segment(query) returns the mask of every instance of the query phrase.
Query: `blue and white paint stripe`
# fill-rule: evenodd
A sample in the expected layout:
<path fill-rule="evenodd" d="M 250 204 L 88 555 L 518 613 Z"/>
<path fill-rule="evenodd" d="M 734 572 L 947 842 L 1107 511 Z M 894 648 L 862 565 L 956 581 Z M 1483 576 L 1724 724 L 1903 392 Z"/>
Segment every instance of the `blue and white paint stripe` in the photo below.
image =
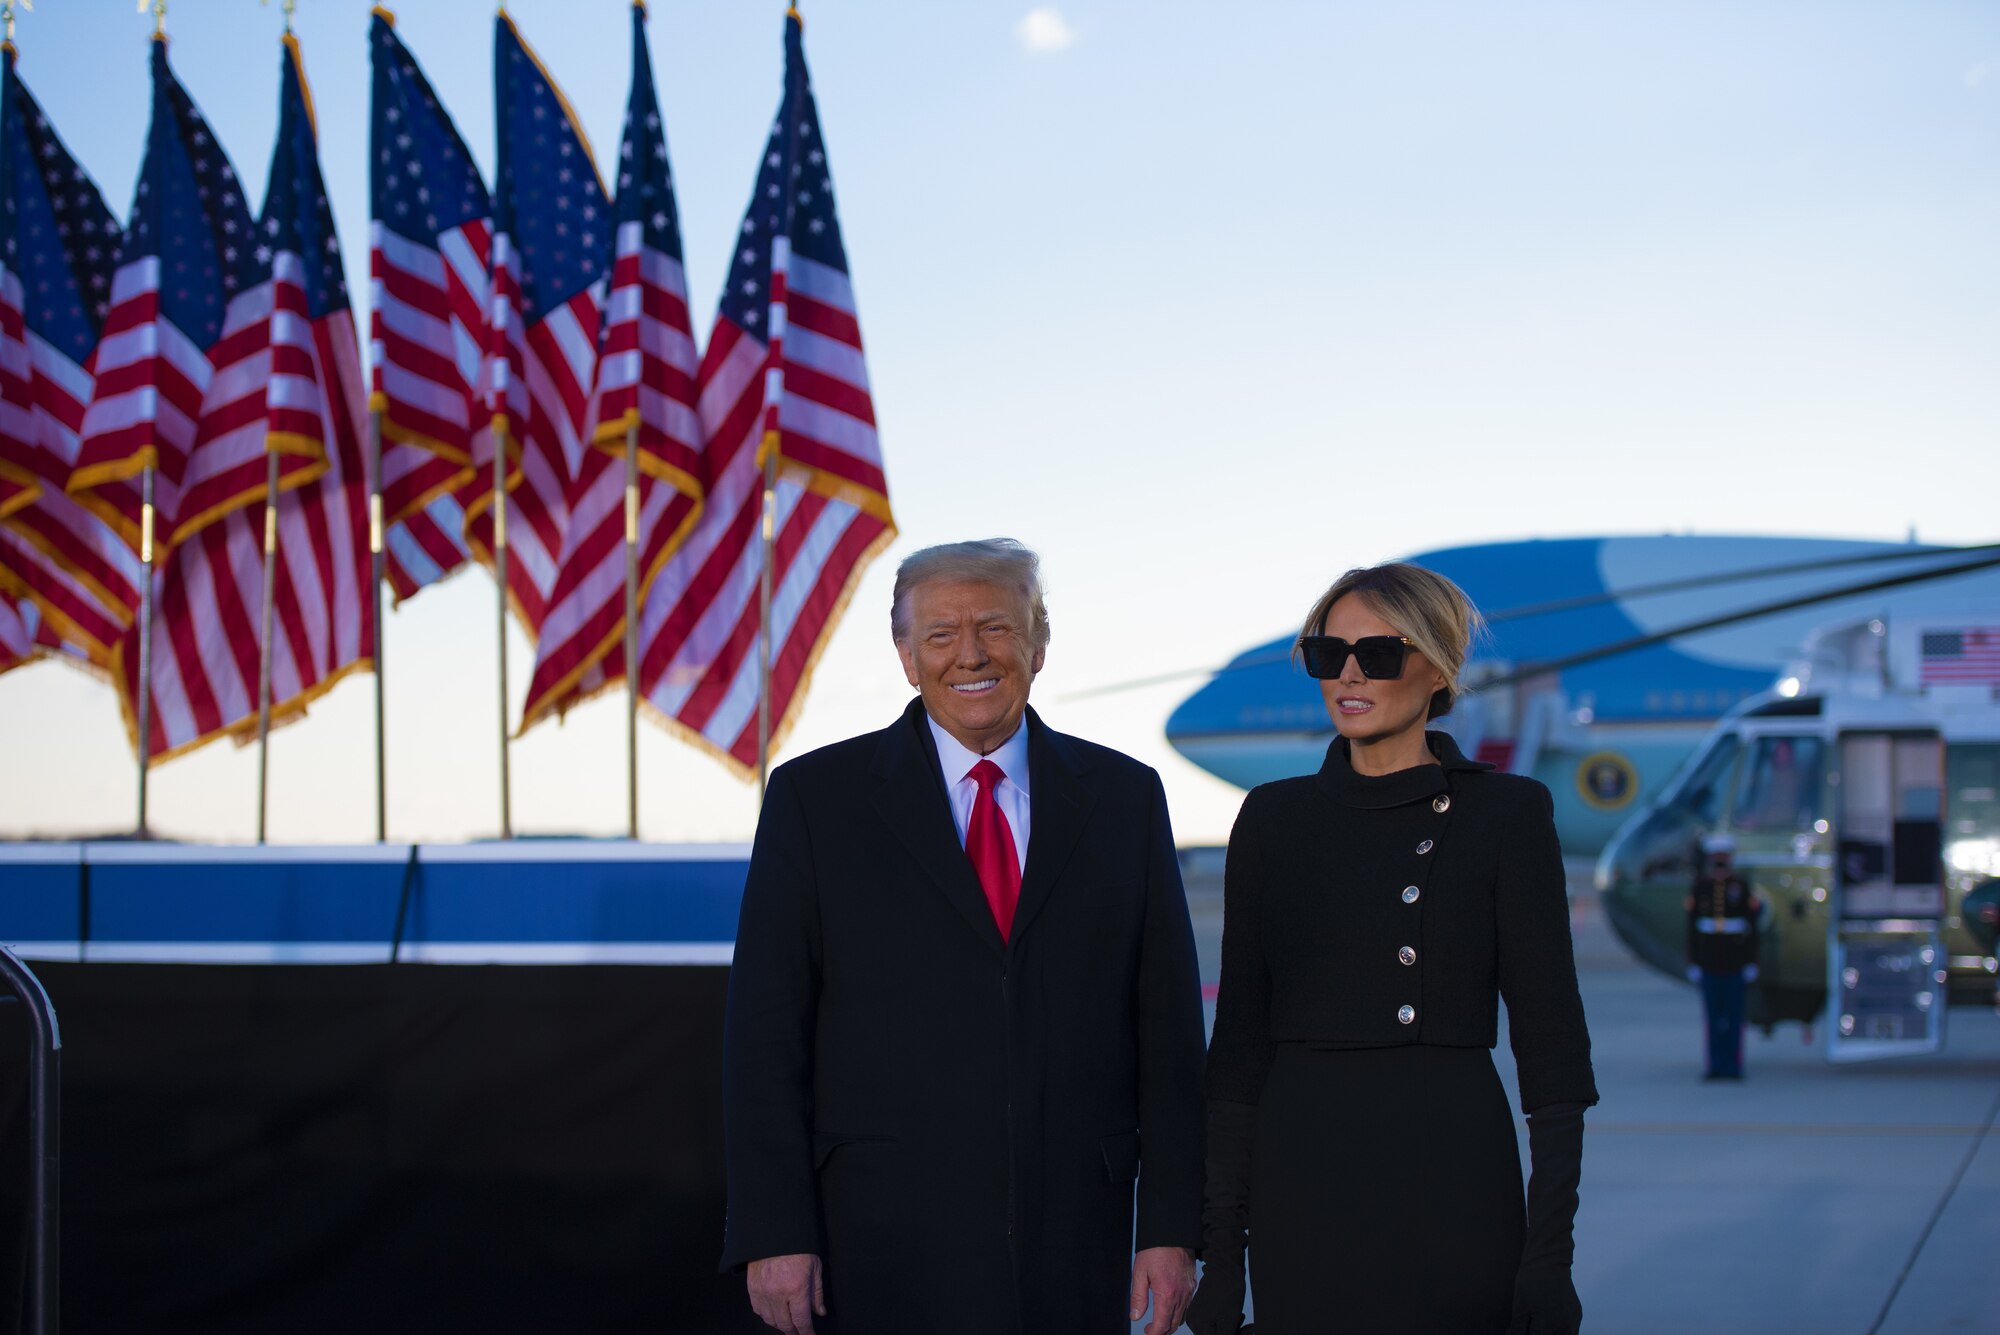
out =
<path fill-rule="evenodd" d="M 749 856 L 744 845 L 660 845 L 619 841 L 514 843 L 414 846 L 410 845 L 240 848 L 118 843 L 0 845 L 0 937 L 25 958 L 109 963 L 362 964 L 398 960 L 415 963 L 727 965 Z M 400 947 L 395 942 L 399 909 L 404 916 Z"/>

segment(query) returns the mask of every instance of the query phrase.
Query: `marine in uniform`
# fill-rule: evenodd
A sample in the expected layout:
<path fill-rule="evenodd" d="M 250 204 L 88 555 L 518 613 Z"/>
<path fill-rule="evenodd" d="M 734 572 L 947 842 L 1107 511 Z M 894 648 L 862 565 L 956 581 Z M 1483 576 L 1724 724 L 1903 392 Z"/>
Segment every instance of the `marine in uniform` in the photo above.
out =
<path fill-rule="evenodd" d="M 1703 840 L 1700 868 L 1691 894 L 1686 898 L 1688 978 L 1702 988 L 1706 1035 L 1706 1080 L 1743 1078 L 1743 1032 L 1746 986 L 1758 978 L 1759 939 L 1756 927 L 1762 903 L 1733 868 L 1735 841 L 1726 834 L 1714 834 Z"/>
<path fill-rule="evenodd" d="M 1570 1278 L 1584 1108 L 1597 1098 L 1572 954 L 1565 879 L 1547 788 L 1464 757 L 1449 735 L 1422 726 L 1448 709 L 1475 614 L 1455 584 L 1402 564 L 1348 573 L 1316 605 L 1299 643 L 1340 730 L 1317 774 L 1260 786 L 1248 794 L 1231 836 L 1226 867 L 1222 974 L 1209 1060 L 1209 1151 L 1202 1283 L 1188 1317 L 1196 1335 L 1237 1331 L 1248 1277 L 1254 1284 L 1258 1335 L 1361 1331 L 1419 1335 L 1570 1335 L 1582 1315 Z M 1515 1123 L 1492 1058 L 1500 1000 L 1506 1001 L 1533 1166 L 1525 1209 Z"/>

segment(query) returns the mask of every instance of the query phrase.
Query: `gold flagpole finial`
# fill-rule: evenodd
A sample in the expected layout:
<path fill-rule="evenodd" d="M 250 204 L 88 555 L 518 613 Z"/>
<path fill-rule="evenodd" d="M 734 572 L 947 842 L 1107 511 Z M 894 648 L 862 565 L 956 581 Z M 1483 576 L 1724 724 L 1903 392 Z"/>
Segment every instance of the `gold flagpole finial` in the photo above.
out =
<path fill-rule="evenodd" d="M 10 48 L 13 44 L 15 35 L 16 7 L 32 12 L 33 8 L 32 0 L 0 0 L 0 10 L 4 10 L 4 34 L 5 42 Z"/>
<path fill-rule="evenodd" d="M 138 0 L 137 13 L 145 14 L 150 8 L 155 21 L 155 38 L 165 37 L 164 28 L 168 0 Z"/>
<path fill-rule="evenodd" d="M 282 10 L 284 21 L 284 32 L 289 35 L 293 30 L 293 19 L 296 9 L 296 0 L 282 0 Z M 260 0 L 260 6 L 268 7 L 270 0 Z"/>

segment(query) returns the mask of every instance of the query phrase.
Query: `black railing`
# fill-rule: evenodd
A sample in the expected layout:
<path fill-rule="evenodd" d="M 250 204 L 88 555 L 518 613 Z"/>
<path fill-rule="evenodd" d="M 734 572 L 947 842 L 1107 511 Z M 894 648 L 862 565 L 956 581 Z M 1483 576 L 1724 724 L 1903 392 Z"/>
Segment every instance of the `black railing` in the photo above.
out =
<path fill-rule="evenodd" d="M 24 1006 L 31 1022 L 28 1115 L 30 1170 L 28 1249 L 24 1319 L 21 1329 L 25 1335 L 56 1335 L 59 1325 L 59 1131 L 61 1042 L 55 1012 L 39 980 L 12 951 L 0 945 L 0 977 Z"/>

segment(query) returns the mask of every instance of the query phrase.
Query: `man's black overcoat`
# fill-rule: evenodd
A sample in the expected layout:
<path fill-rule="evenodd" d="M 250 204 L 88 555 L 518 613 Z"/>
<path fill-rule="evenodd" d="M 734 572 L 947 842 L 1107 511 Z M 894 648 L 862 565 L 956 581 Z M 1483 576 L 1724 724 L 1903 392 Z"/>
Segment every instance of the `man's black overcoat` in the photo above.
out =
<path fill-rule="evenodd" d="M 1133 1248 L 1199 1245 L 1203 1163 L 1203 1025 L 1195 949 L 1163 792 L 1153 770 L 1117 752 L 1050 730 L 1028 711 L 1031 815 L 1026 870 L 1009 943 L 1002 940 L 956 833 L 920 699 L 891 727 L 802 756 L 773 772 L 752 852 L 729 987 L 724 1080 L 729 1209 L 723 1266 L 736 1270 L 763 1256 L 816 1252 L 824 1258 L 829 1315 L 818 1328 L 856 1335 L 1056 1335 L 1127 1331 L 1125 1300 Z"/>

